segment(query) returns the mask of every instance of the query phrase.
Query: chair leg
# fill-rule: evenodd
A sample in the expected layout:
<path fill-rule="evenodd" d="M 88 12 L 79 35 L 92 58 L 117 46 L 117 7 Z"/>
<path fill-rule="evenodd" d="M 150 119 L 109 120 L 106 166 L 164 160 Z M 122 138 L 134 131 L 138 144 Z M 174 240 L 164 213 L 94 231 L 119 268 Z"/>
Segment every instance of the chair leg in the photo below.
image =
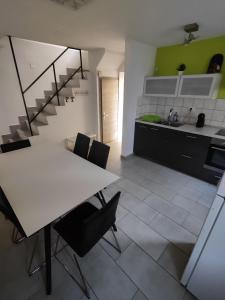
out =
<path fill-rule="evenodd" d="M 106 242 L 116 250 L 120 253 L 122 253 L 120 245 L 114 231 L 113 227 L 111 228 L 110 229 L 110 230 L 112 233 L 115 240 L 116 246 L 113 244 L 108 240 L 104 237 L 102 239 Z"/>
<path fill-rule="evenodd" d="M 84 293 L 89 300 L 90 298 L 90 296 L 88 288 L 86 282 L 85 278 L 81 270 L 80 266 L 76 257 L 74 253 L 74 260 L 79 271 L 83 284 L 83 287 L 73 275 L 68 268 L 57 256 L 57 254 L 56 253 L 55 257 L 57 261 L 61 264 L 64 269 L 71 278 L 80 288 Z"/>
<path fill-rule="evenodd" d="M 84 287 L 86 296 L 90 299 L 90 296 L 86 281 L 86 280 L 83 274 L 80 266 L 75 254 L 73 256 L 80 274 Z"/>
<path fill-rule="evenodd" d="M 32 251 L 29 264 L 28 269 L 28 275 L 31 276 L 39 270 L 40 270 L 41 267 L 36 268 L 33 270 L 31 270 L 32 268 L 33 261 L 34 257 L 38 242 L 39 238 L 38 234 L 35 239 L 34 245 Z"/>
<path fill-rule="evenodd" d="M 114 231 L 115 231 L 114 228 L 111 228 L 111 231 L 114 237 L 118 250 L 119 253 L 123 252 L 122 251 L 118 240 Z"/>
<path fill-rule="evenodd" d="M 37 245 L 38 240 L 38 236 L 37 236 L 32 252 L 29 264 L 28 271 L 29 276 L 35 275 L 34 274 L 42 269 L 46 264 L 46 262 L 44 261 L 39 264 L 39 265 L 32 269 L 33 260 Z M 56 243 L 56 246 L 54 252 L 51 257 L 57 257 L 55 256 L 67 247 L 67 244 L 62 247 L 58 250 L 58 246 L 60 238 L 60 236 L 58 235 Z"/>
<path fill-rule="evenodd" d="M 19 233 L 16 227 L 14 225 L 11 238 L 13 243 L 15 244 L 19 244 L 21 242 L 26 238 L 22 236 L 18 237 Z"/>

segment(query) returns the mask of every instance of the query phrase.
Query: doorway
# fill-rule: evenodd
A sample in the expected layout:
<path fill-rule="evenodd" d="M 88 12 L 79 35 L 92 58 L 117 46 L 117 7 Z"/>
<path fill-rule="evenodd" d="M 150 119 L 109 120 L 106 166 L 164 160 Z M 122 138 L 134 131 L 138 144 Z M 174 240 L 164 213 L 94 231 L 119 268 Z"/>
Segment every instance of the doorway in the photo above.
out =
<path fill-rule="evenodd" d="M 116 78 L 106 77 L 102 77 L 100 80 L 100 93 L 101 99 L 100 103 L 101 119 L 101 139 L 103 143 L 111 143 L 118 140 L 118 119 L 119 97 L 119 80 Z"/>

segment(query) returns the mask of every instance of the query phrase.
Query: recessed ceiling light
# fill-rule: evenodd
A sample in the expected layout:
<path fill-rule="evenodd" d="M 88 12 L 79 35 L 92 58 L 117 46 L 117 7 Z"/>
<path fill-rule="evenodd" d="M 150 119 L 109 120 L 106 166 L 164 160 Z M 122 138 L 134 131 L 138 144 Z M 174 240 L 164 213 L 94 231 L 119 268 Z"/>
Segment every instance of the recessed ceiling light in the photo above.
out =
<path fill-rule="evenodd" d="M 56 2 L 56 3 L 70 7 L 76 10 L 78 9 L 87 3 L 91 1 L 92 0 L 50 0 L 55 2 Z"/>

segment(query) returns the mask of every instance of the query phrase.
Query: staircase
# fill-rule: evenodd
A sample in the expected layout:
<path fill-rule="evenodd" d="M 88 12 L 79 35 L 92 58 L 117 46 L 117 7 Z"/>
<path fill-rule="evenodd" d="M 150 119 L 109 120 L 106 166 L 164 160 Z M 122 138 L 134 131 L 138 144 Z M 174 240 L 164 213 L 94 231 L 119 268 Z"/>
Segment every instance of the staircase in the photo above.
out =
<path fill-rule="evenodd" d="M 27 107 L 28 114 L 30 121 L 36 115 L 37 115 L 29 126 L 28 118 L 26 115 L 18 117 L 18 124 L 10 126 L 9 125 L 10 133 L 2 136 L 3 143 L 8 143 L 31 137 L 30 125 L 34 136 L 39 134 L 39 126 L 48 126 L 48 118 L 57 114 L 56 106 L 65 106 L 67 102 L 72 102 L 76 101 L 76 96 L 81 95 L 88 95 L 88 71 L 83 71 L 84 77 L 82 80 L 81 72 L 77 72 L 69 81 L 68 80 L 71 76 L 77 69 L 67 68 L 67 75 L 60 75 L 59 78 L 58 86 L 62 86 L 67 80 L 68 81 L 63 89 L 59 93 L 59 97 L 55 96 L 47 105 L 50 97 L 56 93 L 55 83 L 52 83 L 52 90 L 46 91 L 44 93 L 46 98 L 40 99 L 36 99 L 36 106 L 32 107 Z M 40 111 L 44 106 L 44 108 L 40 113 Z"/>

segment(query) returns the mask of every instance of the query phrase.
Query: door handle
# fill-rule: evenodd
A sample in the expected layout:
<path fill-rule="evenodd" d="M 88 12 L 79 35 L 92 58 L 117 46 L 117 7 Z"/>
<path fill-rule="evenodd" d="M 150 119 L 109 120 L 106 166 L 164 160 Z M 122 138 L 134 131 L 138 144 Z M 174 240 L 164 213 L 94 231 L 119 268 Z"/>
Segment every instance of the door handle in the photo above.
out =
<path fill-rule="evenodd" d="M 192 156 L 187 155 L 183 154 L 180 155 L 185 158 L 192 159 Z"/>
<path fill-rule="evenodd" d="M 195 136 L 188 135 L 185 137 L 192 139 L 197 139 L 197 137 Z"/>
<path fill-rule="evenodd" d="M 213 147 L 215 146 L 211 147 L 211 149 L 212 149 L 225 152 L 225 149 L 224 149 L 217 147 Z"/>
<path fill-rule="evenodd" d="M 150 130 L 158 131 L 160 129 L 157 128 L 149 127 Z"/>

